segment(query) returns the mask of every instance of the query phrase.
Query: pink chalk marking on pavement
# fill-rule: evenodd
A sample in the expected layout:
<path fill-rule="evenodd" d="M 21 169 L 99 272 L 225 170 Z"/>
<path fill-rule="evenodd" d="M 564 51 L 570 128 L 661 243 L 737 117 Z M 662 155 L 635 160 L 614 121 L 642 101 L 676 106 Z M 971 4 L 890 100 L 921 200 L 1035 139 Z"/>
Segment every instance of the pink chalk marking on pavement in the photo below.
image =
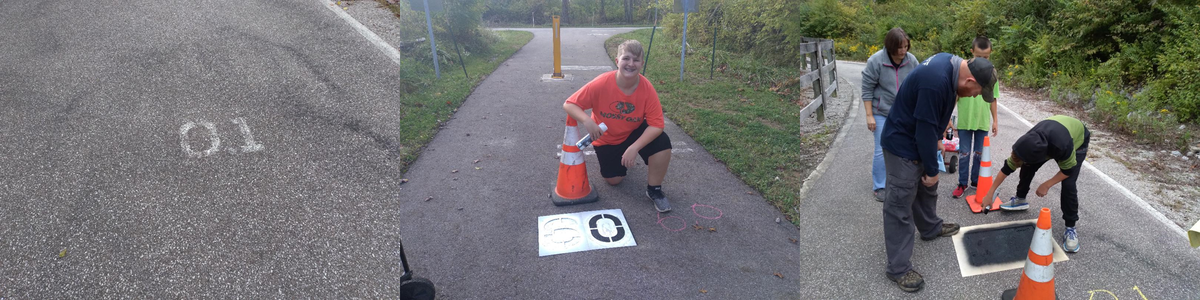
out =
<path fill-rule="evenodd" d="M 724 212 L 719 209 L 709 205 L 699 204 L 693 204 L 691 207 L 695 215 L 701 218 L 712 220 L 718 219 L 722 217 Z M 718 215 L 715 217 L 711 217 L 699 214 L 696 210 L 697 207 L 705 207 L 709 208 L 718 212 Z"/>
<path fill-rule="evenodd" d="M 658 221 L 657 223 L 665 229 L 669 231 L 676 232 L 686 229 L 686 221 L 679 217 L 674 216 L 662 217 L 662 213 L 658 213 Z M 672 218 L 679 219 L 682 225 L 680 228 L 676 229 L 667 226 L 663 221 Z"/>

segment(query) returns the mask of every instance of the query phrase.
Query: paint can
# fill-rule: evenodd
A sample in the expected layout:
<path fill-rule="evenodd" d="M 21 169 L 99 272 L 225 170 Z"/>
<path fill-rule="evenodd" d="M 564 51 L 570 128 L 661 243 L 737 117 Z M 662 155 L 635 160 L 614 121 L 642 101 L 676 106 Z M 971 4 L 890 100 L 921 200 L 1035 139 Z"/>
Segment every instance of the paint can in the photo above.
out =
<path fill-rule="evenodd" d="M 588 146 L 593 142 L 593 138 L 592 137 L 589 132 L 589 134 L 585 135 L 581 140 L 577 142 L 575 146 L 578 148 L 583 148 Z M 605 123 L 600 123 L 599 126 L 600 128 L 602 133 L 607 131 L 608 128 Z"/>

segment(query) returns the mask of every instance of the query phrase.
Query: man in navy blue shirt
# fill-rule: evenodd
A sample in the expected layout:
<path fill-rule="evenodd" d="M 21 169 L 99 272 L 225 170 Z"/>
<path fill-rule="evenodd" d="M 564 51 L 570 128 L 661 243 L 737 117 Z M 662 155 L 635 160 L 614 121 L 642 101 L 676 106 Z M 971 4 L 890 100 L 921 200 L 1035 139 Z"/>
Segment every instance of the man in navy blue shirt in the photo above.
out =
<path fill-rule="evenodd" d="M 956 234 L 960 225 L 944 222 L 936 213 L 938 180 L 937 152 L 939 148 L 941 133 L 947 128 L 952 112 L 960 97 L 980 96 L 982 91 L 992 91 L 996 78 L 993 65 L 986 58 L 975 58 L 968 61 L 949 53 L 940 53 L 928 58 L 903 81 L 887 119 L 881 139 L 887 176 L 885 203 L 883 210 L 885 241 L 888 260 L 887 276 L 906 292 L 917 292 L 923 287 L 924 281 L 920 274 L 913 270 L 910 260 L 914 243 L 914 224 L 923 241 Z M 995 101 L 993 93 L 982 93 L 984 100 L 989 103 Z"/>

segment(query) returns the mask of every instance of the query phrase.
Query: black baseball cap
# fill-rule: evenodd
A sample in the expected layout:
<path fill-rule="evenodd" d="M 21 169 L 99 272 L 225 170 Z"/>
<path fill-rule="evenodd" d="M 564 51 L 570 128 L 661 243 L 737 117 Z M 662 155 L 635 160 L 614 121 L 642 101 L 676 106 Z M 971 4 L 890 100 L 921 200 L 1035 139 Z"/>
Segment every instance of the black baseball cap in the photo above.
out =
<path fill-rule="evenodd" d="M 993 64 L 988 59 L 980 57 L 969 59 L 968 63 L 968 67 L 971 73 L 976 80 L 982 87 L 982 91 L 981 93 L 985 102 L 992 103 L 995 101 L 994 86 L 996 83 L 996 75 Z"/>

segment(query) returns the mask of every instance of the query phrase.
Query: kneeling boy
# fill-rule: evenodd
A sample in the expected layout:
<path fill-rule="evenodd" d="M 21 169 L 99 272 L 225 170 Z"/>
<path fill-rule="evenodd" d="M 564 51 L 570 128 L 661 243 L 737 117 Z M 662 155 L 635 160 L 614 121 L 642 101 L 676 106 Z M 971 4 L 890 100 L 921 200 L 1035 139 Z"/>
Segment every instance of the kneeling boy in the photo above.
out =
<path fill-rule="evenodd" d="M 671 208 L 661 186 L 671 158 L 671 141 L 663 129 L 665 125 L 661 104 L 654 88 L 649 80 L 639 74 L 643 61 L 642 45 L 636 40 L 627 40 L 618 47 L 617 70 L 601 74 L 572 95 L 563 105 L 563 109 L 592 135 L 594 149 L 599 162 L 601 174 L 610 185 L 619 184 L 627 173 L 627 168 L 635 165 L 635 157 L 640 156 L 648 168 L 648 181 L 647 194 L 659 212 L 669 212 Z M 605 123 L 609 130 L 602 132 L 598 123 Z M 586 109 L 592 109 L 591 117 L 586 113 Z"/>

